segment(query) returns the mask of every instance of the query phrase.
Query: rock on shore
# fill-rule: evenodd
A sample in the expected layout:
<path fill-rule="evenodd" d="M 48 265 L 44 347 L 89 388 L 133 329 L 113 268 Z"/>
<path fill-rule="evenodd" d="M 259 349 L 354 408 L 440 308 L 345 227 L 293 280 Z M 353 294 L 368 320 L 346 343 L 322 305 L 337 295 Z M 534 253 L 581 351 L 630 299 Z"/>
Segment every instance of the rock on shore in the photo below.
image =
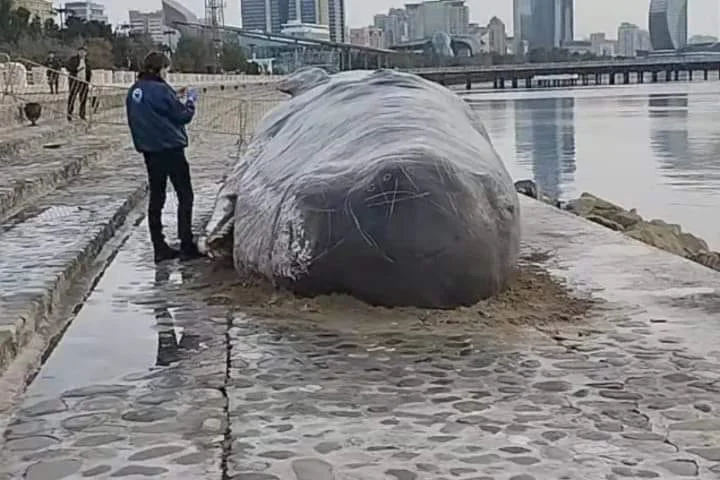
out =
<path fill-rule="evenodd" d="M 646 221 L 634 209 L 628 210 L 588 193 L 583 193 L 578 199 L 568 202 L 567 207 L 568 211 L 611 229 L 619 231 L 631 237 L 653 246 L 697 262 L 707 267 L 720 271 L 720 253 L 711 251 L 705 241 L 698 237 L 683 231 L 679 225 L 667 223 L 657 219 Z"/>

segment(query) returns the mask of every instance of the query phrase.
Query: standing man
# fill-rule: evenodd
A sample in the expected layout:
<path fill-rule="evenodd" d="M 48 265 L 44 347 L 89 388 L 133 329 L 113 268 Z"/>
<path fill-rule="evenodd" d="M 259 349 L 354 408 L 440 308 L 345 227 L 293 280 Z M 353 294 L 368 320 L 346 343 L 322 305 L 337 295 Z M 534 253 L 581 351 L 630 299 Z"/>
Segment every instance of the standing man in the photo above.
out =
<path fill-rule="evenodd" d="M 91 66 L 87 60 L 87 49 L 82 45 L 78 50 L 77 54 L 69 59 L 66 65 L 69 75 L 69 93 L 67 111 L 67 119 L 71 122 L 76 100 L 79 100 L 79 115 L 81 119 L 86 120 L 86 108 L 89 90 L 89 86 L 92 76 Z"/>
<path fill-rule="evenodd" d="M 56 57 L 55 53 L 51 51 L 48 56 L 45 65 L 47 69 L 46 73 L 47 79 L 50 89 L 50 94 L 59 94 L 59 82 L 60 70 L 62 67 L 60 60 Z"/>
<path fill-rule="evenodd" d="M 149 189 L 148 224 L 156 263 L 179 257 L 184 261 L 201 257 L 192 233 L 193 193 L 189 167 L 184 151 L 189 143 L 185 127 L 194 118 L 197 91 L 189 90 L 186 103 L 181 102 L 177 94 L 166 82 L 170 60 L 162 52 L 151 52 L 145 58 L 138 79 L 129 89 L 126 101 L 127 117 L 135 148 L 143 154 L 148 173 Z M 180 239 L 180 251 L 171 248 L 166 242 L 162 232 L 162 210 L 165 204 L 168 178 L 172 184 L 178 198 L 178 235 Z"/>

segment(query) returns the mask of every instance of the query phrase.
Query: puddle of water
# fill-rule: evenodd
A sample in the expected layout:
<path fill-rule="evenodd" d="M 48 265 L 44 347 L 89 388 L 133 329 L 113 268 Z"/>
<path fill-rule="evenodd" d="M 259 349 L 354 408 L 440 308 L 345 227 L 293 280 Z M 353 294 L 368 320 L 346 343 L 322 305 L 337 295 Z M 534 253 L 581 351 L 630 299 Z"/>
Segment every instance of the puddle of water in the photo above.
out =
<path fill-rule="evenodd" d="M 135 258 L 135 251 L 129 251 L 123 250 L 104 274 L 96 289 L 81 309 L 66 332 L 59 347 L 55 349 L 28 390 L 28 395 L 32 397 L 56 397 L 64 391 L 94 383 L 104 383 L 133 371 L 153 368 L 156 364 L 158 340 L 156 312 L 150 307 L 135 305 L 128 301 L 134 295 L 138 296 L 154 282 L 154 269 L 139 267 Z M 117 286 L 132 283 L 132 288 L 122 292 L 123 298 L 117 298 L 118 292 Z"/>

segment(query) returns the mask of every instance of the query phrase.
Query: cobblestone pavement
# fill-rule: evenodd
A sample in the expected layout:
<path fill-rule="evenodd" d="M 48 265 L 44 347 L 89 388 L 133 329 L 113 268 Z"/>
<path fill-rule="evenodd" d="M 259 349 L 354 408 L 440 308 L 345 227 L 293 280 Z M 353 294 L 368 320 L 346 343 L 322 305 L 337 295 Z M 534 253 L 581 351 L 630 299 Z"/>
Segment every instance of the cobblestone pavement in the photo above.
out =
<path fill-rule="evenodd" d="M 354 332 L 352 326 L 330 330 L 293 319 L 252 318 L 237 311 L 223 292 L 233 275 L 206 261 L 155 268 L 151 263 L 144 223 L 129 238 L 31 387 L 6 432 L 1 461 L 8 479 L 115 478 L 274 480 L 380 479 L 481 480 L 684 478 L 720 478 L 719 358 L 716 334 L 698 328 L 716 319 L 718 274 L 539 204 L 524 201 L 526 250 L 549 249 L 557 252 L 549 266 L 577 286 L 607 300 L 588 321 L 541 331 L 518 327 L 500 337 L 494 332 L 444 326 L 420 336 L 384 324 L 373 334 Z M 200 212 L 209 213 L 218 172 L 194 162 Z M 166 213 L 166 224 L 172 224 L 172 211 Z"/>

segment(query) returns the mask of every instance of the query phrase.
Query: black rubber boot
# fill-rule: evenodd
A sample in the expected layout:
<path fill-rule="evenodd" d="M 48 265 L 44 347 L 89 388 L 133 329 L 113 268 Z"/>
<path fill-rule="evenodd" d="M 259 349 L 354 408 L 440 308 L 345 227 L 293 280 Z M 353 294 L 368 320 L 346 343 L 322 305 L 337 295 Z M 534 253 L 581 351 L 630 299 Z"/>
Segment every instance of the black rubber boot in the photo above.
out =
<path fill-rule="evenodd" d="M 179 257 L 180 253 L 175 249 L 171 248 L 170 246 L 165 243 L 154 245 L 154 259 L 155 263 L 160 263 L 167 260 L 171 260 Z"/>
<path fill-rule="evenodd" d="M 183 261 L 188 261 L 198 259 L 204 257 L 204 256 L 199 250 L 195 243 L 190 243 L 188 244 L 182 244 L 180 252 L 180 259 Z"/>

